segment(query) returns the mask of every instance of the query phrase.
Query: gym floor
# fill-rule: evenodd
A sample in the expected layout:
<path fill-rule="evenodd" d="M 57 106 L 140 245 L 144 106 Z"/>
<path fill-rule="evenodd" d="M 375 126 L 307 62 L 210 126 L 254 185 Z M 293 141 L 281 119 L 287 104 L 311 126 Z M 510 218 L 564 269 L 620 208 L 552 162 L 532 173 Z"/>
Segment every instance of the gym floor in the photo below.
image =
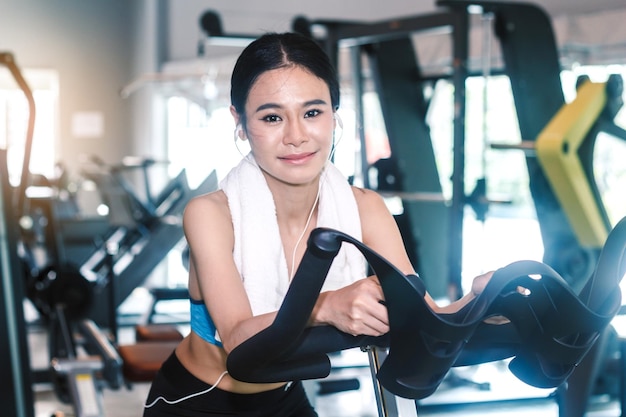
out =
<path fill-rule="evenodd" d="M 517 416 L 558 417 L 558 409 L 555 401 L 551 396 L 553 390 L 542 390 L 527 386 L 515 378 L 508 370 L 505 363 L 499 362 L 466 368 L 455 368 L 452 375 L 447 378 L 435 394 L 418 403 L 419 417 L 432 416 L 444 417 L 459 416 L 469 417 L 488 416 L 513 417 Z M 310 381 L 305 385 L 321 417 L 377 417 L 378 413 L 366 354 L 358 351 L 343 352 L 337 363 L 343 366 L 352 365 L 356 367 L 334 372 L 329 378 L 353 378 L 359 381 L 361 389 L 332 394 L 318 395 L 321 385 L 316 381 Z M 104 417 L 141 417 L 144 400 L 150 387 L 148 383 L 135 384 L 129 389 L 112 390 L 104 389 L 103 396 Z M 59 402 L 49 384 L 37 384 L 35 388 L 35 417 L 74 415 L 70 405 Z M 47 365 L 47 337 L 44 331 L 30 331 L 31 364 L 37 369 Z M 612 417 L 621 415 L 619 404 L 613 400 L 597 398 L 590 405 L 587 417 Z M 456 383 L 455 381 L 473 381 L 473 384 Z M 120 343 L 124 336 L 124 328 L 120 332 Z"/>

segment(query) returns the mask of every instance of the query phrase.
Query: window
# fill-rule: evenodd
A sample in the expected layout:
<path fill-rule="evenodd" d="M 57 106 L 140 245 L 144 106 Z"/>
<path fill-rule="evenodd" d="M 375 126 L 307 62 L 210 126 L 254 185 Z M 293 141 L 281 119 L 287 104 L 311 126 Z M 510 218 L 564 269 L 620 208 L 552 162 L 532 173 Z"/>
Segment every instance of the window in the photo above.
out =
<path fill-rule="evenodd" d="M 54 176 L 54 172 L 58 126 L 57 118 L 58 94 L 58 76 L 55 71 L 39 70 L 23 70 L 22 74 L 31 89 L 35 102 L 36 113 L 31 156 L 29 167 L 31 173 L 40 174 L 49 177 Z M 8 167 L 11 185 L 17 186 L 21 181 L 20 177 L 23 163 L 29 115 L 28 103 L 24 94 L 16 83 L 11 73 L 5 68 L 0 68 L 0 147 L 7 149 L 8 156 Z"/>

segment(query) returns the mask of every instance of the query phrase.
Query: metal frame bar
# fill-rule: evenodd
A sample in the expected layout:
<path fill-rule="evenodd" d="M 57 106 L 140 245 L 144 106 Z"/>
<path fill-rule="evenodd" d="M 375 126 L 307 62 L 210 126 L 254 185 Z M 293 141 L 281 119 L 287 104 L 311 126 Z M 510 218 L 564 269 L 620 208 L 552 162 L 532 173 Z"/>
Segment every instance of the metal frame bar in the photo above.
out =
<path fill-rule="evenodd" d="M 9 182 L 6 149 L 0 149 L 0 289 L 0 359 L 0 373 L 12 382 L 0 390 L 0 400 L 5 414 L 20 417 L 34 417 L 34 398 L 32 388 L 32 379 L 26 335 L 26 327 L 23 308 L 21 303 L 25 296 L 24 279 L 17 253 L 18 233 L 16 221 L 23 208 L 27 173 L 34 122 L 34 103 L 31 92 L 14 60 L 13 55 L 9 53 L 0 53 L 0 64 L 7 66 L 27 98 L 30 110 L 24 164 L 18 204 L 15 204 L 13 191 Z"/>

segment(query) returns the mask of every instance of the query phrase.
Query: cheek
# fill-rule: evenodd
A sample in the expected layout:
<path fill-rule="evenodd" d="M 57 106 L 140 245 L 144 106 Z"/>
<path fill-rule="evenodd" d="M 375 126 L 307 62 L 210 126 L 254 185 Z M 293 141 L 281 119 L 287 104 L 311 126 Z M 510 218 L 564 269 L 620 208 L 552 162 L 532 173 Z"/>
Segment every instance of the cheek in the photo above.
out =
<path fill-rule="evenodd" d="M 248 139 L 252 142 L 256 142 L 260 144 L 270 142 L 277 136 L 275 131 L 269 130 L 260 126 L 252 124 L 254 125 L 248 125 L 247 132 Z"/>
<path fill-rule="evenodd" d="M 314 138 L 319 141 L 324 141 L 331 142 L 333 137 L 334 131 L 334 124 L 332 120 L 325 120 L 323 121 L 315 122 L 307 126 L 307 132 L 310 137 Z"/>
<path fill-rule="evenodd" d="M 252 153 L 258 158 L 262 157 L 262 155 L 275 152 L 280 143 L 279 135 L 273 134 L 261 129 L 248 129 L 248 144 Z"/>
<path fill-rule="evenodd" d="M 334 131 L 331 127 L 330 129 L 321 129 L 316 132 L 316 139 L 321 146 L 329 151 L 332 147 L 334 142 Z"/>

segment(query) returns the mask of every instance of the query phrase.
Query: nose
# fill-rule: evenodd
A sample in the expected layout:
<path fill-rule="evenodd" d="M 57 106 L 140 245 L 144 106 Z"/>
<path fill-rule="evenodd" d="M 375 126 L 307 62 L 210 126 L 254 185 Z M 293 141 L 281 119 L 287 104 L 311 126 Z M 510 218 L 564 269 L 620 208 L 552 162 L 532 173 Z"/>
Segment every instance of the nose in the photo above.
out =
<path fill-rule="evenodd" d="M 297 147 L 308 140 L 308 137 L 306 129 L 301 120 L 296 119 L 294 120 L 290 120 L 286 125 L 286 129 L 284 133 L 284 144 L 291 145 Z"/>

